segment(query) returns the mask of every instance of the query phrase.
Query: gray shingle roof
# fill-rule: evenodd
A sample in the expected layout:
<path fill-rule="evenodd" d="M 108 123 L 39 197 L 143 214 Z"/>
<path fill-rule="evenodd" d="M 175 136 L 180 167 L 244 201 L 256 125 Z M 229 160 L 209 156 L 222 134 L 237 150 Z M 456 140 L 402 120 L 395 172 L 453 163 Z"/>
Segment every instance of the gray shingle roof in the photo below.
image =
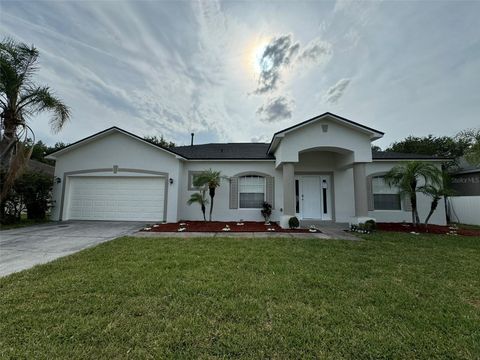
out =
<path fill-rule="evenodd" d="M 205 144 L 189 146 L 180 146 L 172 148 L 173 151 L 189 159 L 217 159 L 262 160 L 272 160 L 275 158 L 271 155 L 267 155 L 267 151 L 270 143 L 211 143 L 209 144 Z"/>
<path fill-rule="evenodd" d="M 372 151 L 372 158 L 375 160 L 410 160 L 408 159 L 415 160 L 413 159 L 420 160 L 444 160 L 436 156 L 419 154 L 407 153 L 394 152 L 382 151 Z"/>
<path fill-rule="evenodd" d="M 189 146 L 180 146 L 172 148 L 172 150 L 188 159 L 200 159 L 204 160 L 225 159 L 250 160 L 274 160 L 274 156 L 267 154 L 270 143 L 212 143 Z M 381 152 L 372 152 L 372 156 L 374 160 L 397 160 L 422 159 L 426 160 L 431 159 L 438 159 L 437 157 L 428 155 L 388 152 L 383 151 Z"/>

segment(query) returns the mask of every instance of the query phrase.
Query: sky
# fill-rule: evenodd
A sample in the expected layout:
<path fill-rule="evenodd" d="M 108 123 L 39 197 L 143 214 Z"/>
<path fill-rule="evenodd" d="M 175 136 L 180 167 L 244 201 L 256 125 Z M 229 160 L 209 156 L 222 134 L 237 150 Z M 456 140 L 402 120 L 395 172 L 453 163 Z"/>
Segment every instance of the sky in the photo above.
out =
<path fill-rule="evenodd" d="M 49 86 L 71 109 L 71 119 L 59 134 L 50 132 L 47 114 L 30 120 L 37 138 L 51 145 L 58 141 L 72 142 L 112 126 L 117 126 L 141 136 L 150 135 L 162 136 L 180 145 L 189 144 L 191 131 L 195 133 L 195 143 L 222 142 L 269 142 L 274 132 L 328 111 L 385 132 L 385 136 L 374 143 L 382 148 L 409 135 L 453 135 L 464 129 L 480 126 L 480 1 L 331 1 L 194 1 L 126 1 L 0 1 L 0 36 L 35 45 L 40 52 L 39 70 L 35 81 Z"/>

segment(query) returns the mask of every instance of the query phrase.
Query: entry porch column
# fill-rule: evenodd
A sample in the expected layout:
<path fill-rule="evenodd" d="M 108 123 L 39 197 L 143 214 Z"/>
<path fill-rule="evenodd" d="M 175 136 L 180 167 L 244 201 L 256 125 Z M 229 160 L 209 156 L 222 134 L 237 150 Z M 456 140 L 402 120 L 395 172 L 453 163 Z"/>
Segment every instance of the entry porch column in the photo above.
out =
<path fill-rule="evenodd" d="M 366 168 L 365 163 L 354 163 L 353 168 L 354 191 L 355 207 L 355 216 L 358 220 L 359 217 L 368 217 L 368 210 L 367 191 Z"/>
<path fill-rule="evenodd" d="M 291 217 L 295 216 L 295 191 L 294 168 L 294 163 L 284 163 L 283 166 L 283 214 L 281 218 L 281 227 L 288 228 L 288 221 Z"/>

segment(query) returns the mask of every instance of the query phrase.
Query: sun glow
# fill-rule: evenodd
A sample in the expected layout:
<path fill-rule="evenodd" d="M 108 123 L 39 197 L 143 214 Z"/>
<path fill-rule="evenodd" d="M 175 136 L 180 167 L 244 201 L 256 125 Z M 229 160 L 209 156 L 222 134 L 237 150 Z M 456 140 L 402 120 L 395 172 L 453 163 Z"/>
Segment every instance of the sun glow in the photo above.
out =
<path fill-rule="evenodd" d="M 271 65 L 268 60 L 262 59 L 265 50 L 268 44 L 268 39 L 258 39 L 251 47 L 249 58 L 249 62 L 251 67 L 256 74 L 258 74 L 265 70 L 269 70 L 268 69 Z"/>

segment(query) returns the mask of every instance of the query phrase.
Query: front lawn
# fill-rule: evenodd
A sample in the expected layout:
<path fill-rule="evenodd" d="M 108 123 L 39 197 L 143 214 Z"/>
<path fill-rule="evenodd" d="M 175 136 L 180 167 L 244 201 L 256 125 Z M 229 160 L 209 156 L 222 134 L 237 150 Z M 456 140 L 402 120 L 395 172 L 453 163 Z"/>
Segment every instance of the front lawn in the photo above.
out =
<path fill-rule="evenodd" d="M 72 359 L 163 358 L 443 358 L 477 358 L 480 353 L 480 238 L 379 233 L 357 242 L 310 239 L 191 239 L 121 238 L 45 265 L 0 279 L 0 358 L 68 358 Z"/>

